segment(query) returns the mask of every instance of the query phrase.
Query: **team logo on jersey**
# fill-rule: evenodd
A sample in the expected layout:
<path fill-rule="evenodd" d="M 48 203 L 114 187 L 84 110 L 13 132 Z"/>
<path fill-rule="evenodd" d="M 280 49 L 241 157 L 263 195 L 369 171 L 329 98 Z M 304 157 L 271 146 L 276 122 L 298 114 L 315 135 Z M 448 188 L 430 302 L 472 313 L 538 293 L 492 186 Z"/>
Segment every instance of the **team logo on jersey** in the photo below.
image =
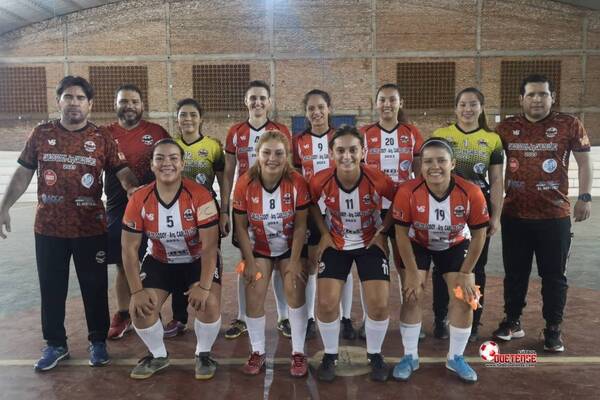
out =
<path fill-rule="evenodd" d="M 371 142 L 375 143 L 378 142 L 378 137 L 372 137 L 371 140 Z"/>
<path fill-rule="evenodd" d="M 418 205 L 416 208 L 418 213 L 424 213 L 426 209 L 427 208 L 423 205 Z"/>
<path fill-rule="evenodd" d="M 326 267 L 325 263 L 322 261 L 321 261 L 318 266 L 318 273 L 321 274 L 323 273 Z"/>
<path fill-rule="evenodd" d="M 519 161 L 515 158 L 510 158 L 508 161 L 509 170 L 512 172 L 516 172 L 519 168 Z"/>
<path fill-rule="evenodd" d="M 309 149 L 310 148 L 310 144 L 306 143 L 303 145 L 304 150 L 305 149 Z"/>
<path fill-rule="evenodd" d="M 207 157 L 209 153 L 208 154 L 208 150 L 204 149 L 199 149 L 198 151 L 198 155 L 202 157 Z"/>
<path fill-rule="evenodd" d="M 327 197 L 326 200 L 327 203 L 335 203 L 335 197 L 331 196 L 329 197 Z"/>
<path fill-rule="evenodd" d="M 292 197 L 290 193 L 285 193 L 283 196 L 283 203 L 288 205 L 292 203 Z"/>
<path fill-rule="evenodd" d="M 240 169 L 246 169 L 248 167 L 248 163 L 244 161 L 241 161 L 240 164 Z"/>
<path fill-rule="evenodd" d="M 402 144 L 405 144 L 409 143 L 410 140 L 408 136 L 404 135 L 401 135 L 399 139 Z"/>
<path fill-rule="evenodd" d="M 192 210 L 188 208 L 188 209 L 185 210 L 183 214 L 185 220 L 188 221 L 193 221 L 194 217 L 194 214 Z"/>
<path fill-rule="evenodd" d="M 255 204 L 258 204 L 259 202 L 259 198 L 257 197 L 253 197 L 255 196 L 251 197 L 251 201 Z"/>
<path fill-rule="evenodd" d="M 410 170 L 412 162 L 409 160 L 405 160 L 400 163 L 400 170 L 405 171 L 406 171 Z"/>
<path fill-rule="evenodd" d="M 148 213 L 147 215 L 146 213 L 146 218 L 150 221 L 154 221 L 154 213 Z"/>
<path fill-rule="evenodd" d="M 133 221 L 128 221 L 127 223 L 126 221 L 126 226 L 130 228 L 131 229 L 136 229 L 136 223 Z"/>
<path fill-rule="evenodd" d="M 241 135 L 243 136 L 240 136 L 240 140 L 243 141 L 245 141 L 247 137 L 245 135 Z"/>
<path fill-rule="evenodd" d="M 97 263 L 99 264 L 103 264 L 106 260 L 106 255 L 105 251 L 98 251 L 96 254 L 95 258 Z"/>
<path fill-rule="evenodd" d="M 56 139 L 48 139 L 48 144 L 52 146 L 55 146 L 56 144 Z"/>
<path fill-rule="evenodd" d="M 478 141 L 478 145 L 481 147 L 489 147 L 488 143 L 485 139 L 481 139 Z"/>
<path fill-rule="evenodd" d="M 48 195 L 50 194 L 43 193 L 41 196 L 42 203 L 45 204 L 58 204 L 63 202 L 64 200 L 64 196 L 52 195 Z"/>
<path fill-rule="evenodd" d="M 520 130 L 516 129 L 518 130 L 512 130 L 512 134 L 515 136 L 519 136 L 520 134 Z"/>
<path fill-rule="evenodd" d="M 558 129 L 555 127 L 549 127 L 546 131 L 545 133 L 546 137 L 551 138 L 552 138 L 556 136 L 558 132 Z"/>
<path fill-rule="evenodd" d="M 459 218 L 460 218 L 464 217 L 465 213 L 465 209 L 464 206 L 460 205 L 459 205 L 454 208 L 454 215 Z"/>
<path fill-rule="evenodd" d="M 152 136 L 148 134 L 144 135 L 143 135 L 141 139 L 142 143 L 149 146 L 154 144 L 154 140 Z"/>
<path fill-rule="evenodd" d="M 82 186 L 88 189 L 93 185 L 94 181 L 95 180 L 93 175 L 89 173 L 87 173 L 82 176 L 81 181 Z"/>
<path fill-rule="evenodd" d="M 56 183 L 57 179 L 57 175 L 56 174 L 53 170 L 45 170 L 43 173 L 43 175 L 44 181 L 47 186 L 52 186 Z"/>
<path fill-rule="evenodd" d="M 555 171 L 557 168 L 557 164 L 556 160 L 552 159 L 546 159 L 543 163 L 542 165 L 542 169 L 547 173 L 551 173 Z"/>
<path fill-rule="evenodd" d="M 205 174 L 201 173 L 200 173 L 196 175 L 195 179 L 197 183 L 202 184 L 204 185 L 207 181 Z"/>
<path fill-rule="evenodd" d="M 369 194 L 365 194 L 362 199 L 364 204 L 367 205 L 369 205 L 371 202 L 371 196 Z"/>
<path fill-rule="evenodd" d="M 214 279 L 220 279 L 220 277 L 219 268 L 217 268 L 219 267 L 215 268 L 214 273 Z"/>
<path fill-rule="evenodd" d="M 486 169 L 486 165 L 483 163 L 476 163 L 473 167 L 473 171 L 478 174 L 484 174 Z"/>
<path fill-rule="evenodd" d="M 88 152 L 93 152 L 96 150 L 96 146 L 95 142 L 91 141 L 86 141 L 84 144 L 84 149 Z"/>

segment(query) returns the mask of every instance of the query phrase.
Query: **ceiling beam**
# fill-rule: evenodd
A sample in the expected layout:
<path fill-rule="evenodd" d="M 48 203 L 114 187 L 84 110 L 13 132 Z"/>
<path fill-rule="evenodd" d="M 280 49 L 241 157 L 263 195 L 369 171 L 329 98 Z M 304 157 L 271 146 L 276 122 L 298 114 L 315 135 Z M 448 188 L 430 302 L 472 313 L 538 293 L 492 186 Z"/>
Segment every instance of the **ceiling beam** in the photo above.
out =
<path fill-rule="evenodd" d="M 42 13 L 46 14 L 50 17 L 51 16 L 55 16 L 55 10 L 45 5 L 39 1 L 33 0 L 22 0 L 21 4 L 24 6 Z"/>
<path fill-rule="evenodd" d="M 6 15 L 7 16 L 13 19 L 16 19 L 20 21 L 29 23 L 34 21 L 30 19 L 28 19 L 17 14 L 2 7 L 0 7 L 0 14 Z"/>

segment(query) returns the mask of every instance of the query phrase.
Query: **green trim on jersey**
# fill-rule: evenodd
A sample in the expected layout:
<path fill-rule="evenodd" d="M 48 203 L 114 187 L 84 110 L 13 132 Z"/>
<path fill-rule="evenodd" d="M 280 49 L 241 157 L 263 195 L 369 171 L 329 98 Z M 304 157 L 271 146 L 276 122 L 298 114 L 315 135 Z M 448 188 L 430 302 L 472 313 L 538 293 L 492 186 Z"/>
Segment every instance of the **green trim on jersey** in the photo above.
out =
<path fill-rule="evenodd" d="M 181 137 L 176 139 L 177 143 L 182 147 L 185 153 L 184 157 L 185 163 L 183 175 L 203 185 L 213 192 L 212 188 L 215 177 L 215 172 L 224 171 L 224 153 L 221 144 L 218 140 L 204 135 L 202 138 L 190 144 L 186 144 Z"/>
<path fill-rule="evenodd" d="M 499 135 L 493 132 L 486 131 L 482 129 L 467 133 L 463 132 L 454 123 L 453 125 L 437 129 L 431 136 L 443 138 L 449 141 L 453 148 L 456 161 L 455 173 L 460 176 L 478 185 L 483 189 L 485 193 L 489 192 L 490 187 L 487 175 L 490 165 L 503 164 L 504 158 L 502 143 Z"/>

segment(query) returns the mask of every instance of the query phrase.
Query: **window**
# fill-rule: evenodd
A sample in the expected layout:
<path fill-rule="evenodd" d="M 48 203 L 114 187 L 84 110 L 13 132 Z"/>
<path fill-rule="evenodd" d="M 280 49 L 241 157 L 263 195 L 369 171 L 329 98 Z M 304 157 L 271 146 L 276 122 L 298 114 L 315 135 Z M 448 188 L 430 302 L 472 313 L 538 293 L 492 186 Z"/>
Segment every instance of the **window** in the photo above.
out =
<path fill-rule="evenodd" d="M 454 108 L 455 84 L 455 62 L 418 62 L 416 63 L 397 63 L 397 84 L 400 86 L 401 96 L 404 100 L 404 108 L 409 109 L 423 109 Z"/>
<path fill-rule="evenodd" d="M 336 115 L 332 117 L 332 128 L 337 128 L 344 124 L 354 126 L 356 125 L 356 117 L 353 115 Z M 292 131 L 293 135 L 299 134 L 305 131 L 308 126 L 308 122 L 304 116 L 292 116 Z"/>
<path fill-rule="evenodd" d="M 246 110 L 243 100 L 246 88 L 250 80 L 250 69 L 249 64 L 228 64 L 224 65 L 194 65 L 192 70 L 193 86 L 193 97 L 200 102 L 205 111 L 210 112 L 237 111 L 242 111 Z"/>
<path fill-rule="evenodd" d="M 140 88 L 142 95 L 142 99 L 146 110 L 149 109 L 148 98 L 148 72 L 146 66 L 91 66 L 89 69 L 90 82 L 95 89 L 95 93 L 93 110 L 97 112 L 114 112 L 115 91 L 121 84 L 133 84 Z"/>
<path fill-rule="evenodd" d="M 46 72 L 44 67 L 2 67 L 0 70 L 0 113 L 48 113 L 47 98 Z"/>
<path fill-rule="evenodd" d="M 559 106 L 560 94 L 561 68 L 561 60 L 533 60 L 531 61 L 501 61 L 501 109 L 505 112 L 518 112 L 521 108 L 519 100 L 521 82 L 527 75 L 534 74 L 539 74 L 544 75 L 554 83 L 557 92 L 555 106 Z"/>

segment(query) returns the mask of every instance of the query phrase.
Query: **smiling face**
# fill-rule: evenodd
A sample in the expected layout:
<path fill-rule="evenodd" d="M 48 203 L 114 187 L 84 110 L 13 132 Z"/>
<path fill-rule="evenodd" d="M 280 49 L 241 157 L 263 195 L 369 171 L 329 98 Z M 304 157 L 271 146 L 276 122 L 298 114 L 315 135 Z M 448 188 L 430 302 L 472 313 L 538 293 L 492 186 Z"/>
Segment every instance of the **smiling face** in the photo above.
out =
<path fill-rule="evenodd" d="M 119 120 L 125 127 L 132 127 L 137 125 L 141 119 L 144 111 L 144 106 L 139 93 L 133 90 L 120 90 L 115 101 L 115 109 Z"/>
<path fill-rule="evenodd" d="M 326 101 L 322 96 L 318 95 L 311 95 L 308 99 L 306 103 L 306 117 L 310 123 L 313 129 L 320 130 L 328 128 L 329 121 L 330 109 Z"/>
<path fill-rule="evenodd" d="M 264 142 L 260 147 L 257 154 L 257 162 L 259 163 L 261 174 L 278 175 L 282 175 L 287 162 L 287 154 L 285 145 L 279 140 L 271 139 Z"/>
<path fill-rule="evenodd" d="M 329 152 L 330 158 L 334 160 L 338 170 L 345 173 L 350 173 L 355 172 L 360 169 L 360 163 L 363 158 L 363 146 L 361 146 L 360 140 L 356 137 L 350 134 L 346 134 L 335 139 L 332 148 Z"/>
<path fill-rule="evenodd" d="M 247 92 L 244 100 L 245 104 L 248 109 L 249 115 L 254 118 L 262 118 L 266 117 L 271 105 L 271 99 L 267 90 L 263 87 L 250 87 Z"/>
<path fill-rule="evenodd" d="M 58 107 L 61 114 L 61 121 L 71 125 L 77 125 L 85 122 L 89 115 L 92 105 L 92 101 L 88 99 L 83 89 L 79 86 L 70 86 L 65 89 L 57 100 Z"/>
<path fill-rule="evenodd" d="M 556 92 L 550 92 L 549 83 L 547 82 L 530 82 L 525 85 L 524 94 L 520 98 L 521 105 L 525 114 L 530 120 L 535 121 L 543 119 L 550 113 L 552 105 L 555 100 Z"/>
<path fill-rule="evenodd" d="M 460 97 L 458 101 L 455 109 L 455 113 L 458 121 L 461 125 L 466 126 L 473 126 L 478 125 L 478 119 L 482 112 L 482 106 L 479 99 L 475 93 L 465 92 Z"/>
<path fill-rule="evenodd" d="M 202 121 L 199 110 L 194 106 L 190 104 L 186 104 L 181 107 L 178 112 L 177 116 L 177 120 L 178 126 L 180 130 L 183 135 L 192 135 L 197 134 L 200 130 L 201 125 Z"/>
<path fill-rule="evenodd" d="M 426 146 L 421 153 L 421 173 L 423 177 L 428 185 L 449 185 L 451 177 L 451 173 L 455 166 L 455 160 L 453 160 L 449 151 L 443 147 L 431 146 Z"/>
<path fill-rule="evenodd" d="M 180 147 L 174 144 L 168 143 L 158 145 L 154 150 L 151 165 L 151 169 L 155 176 L 157 181 L 163 184 L 172 184 L 180 181 L 181 180 L 184 163 L 182 156 Z"/>
<path fill-rule="evenodd" d="M 391 88 L 385 88 L 380 90 L 377 96 L 377 103 L 376 107 L 378 111 L 381 121 L 397 121 L 399 111 L 402 106 L 402 101 L 399 94 L 398 90 Z"/>

